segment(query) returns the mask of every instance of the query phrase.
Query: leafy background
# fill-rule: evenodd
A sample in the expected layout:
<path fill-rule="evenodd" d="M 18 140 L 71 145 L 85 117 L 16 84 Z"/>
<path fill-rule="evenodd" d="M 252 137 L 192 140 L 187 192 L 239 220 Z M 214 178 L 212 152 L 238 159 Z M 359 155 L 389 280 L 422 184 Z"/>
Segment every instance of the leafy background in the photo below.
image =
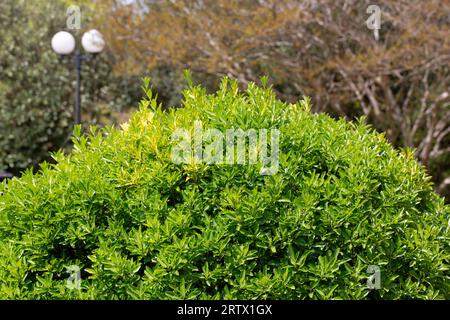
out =
<path fill-rule="evenodd" d="M 96 59 L 83 65 L 83 118 L 86 125 L 94 123 L 100 125 L 123 122 L 135 108 L 141 97 L 140 87 L 142 76 L 151 76 L 153 88 L 161 102 L 168 106 L 181 105 L 182 69 L 192 69 L 194 83 L 202 83 L 210 92 L 216 89 L 223 75 L 239 80 L 243 89 L 251 80 L 258 83 L 261 76 L 266 75 L 278 97 L 285 101 L 295 102 L 304 95 L 312 97 L 313 112 L 324 112 L 353 121 L 362 115 L 396 147 L 416 149 L 415 156 L 430 172 L 437 191 L 449 199 L 450 187 L 450 86 L 449 2 L 436 0 L 389 1 L 347 0 L 342 2 L 331 0 L 318 1 L 274 0 L 261 1 L 215 0 L 174 1 L 140 0 L 130 1 L 108 0 L 80 1 L 46 0 L 3 0 L 0 4 L 0 170 L 19 174 L 26 167 L 36 167 L 42 160 L 49 160 L 49 153 L 62 147 L 69 151 L 75 83 L 73 65 L 68 60 L 63 64 L 51 50 L 50 39 L 55 32 L 66 28 L 66 8 L 70 5 L 80 5 L 82 14 L 82 29 L 75 34 L 78 39 L 85 30 L 95 28 L 104 33 L 108 49 Z M 382 22 L 379 41 L 375 40 L 372 31 L 367 29 L 365 22 L 368 17 L 367 6 L 375 4 L 381 8 Z"/>

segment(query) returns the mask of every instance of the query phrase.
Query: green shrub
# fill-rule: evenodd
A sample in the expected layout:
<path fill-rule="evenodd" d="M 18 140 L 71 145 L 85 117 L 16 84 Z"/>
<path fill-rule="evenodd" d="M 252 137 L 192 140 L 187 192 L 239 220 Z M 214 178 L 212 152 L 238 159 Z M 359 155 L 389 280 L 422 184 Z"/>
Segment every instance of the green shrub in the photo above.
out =
<path fill-rule="evenodd" d="M 29 172 L 0 186 L 0 298 L 45 299 L 233 299 L 280 299 L 449 298 L 449 208 L 431 189 L 429 178 L 410 152 L 398 152 L 379 134 L 360 122 L 354 124 L 341 120 L 337 121 L 324 114 L 312 114 L 307 98 L 296 104 L 287 104 L 275 99 L 271 90 L 250 85 L 246 92 L 238 91 L 236 83 L 225 79 L 217 93 L 209 96 L 200 86 L 185 90 L 183 108 L 163 111 L 146 86 L 147 98 L 142 100 L 140 109 L 122 129 L 107 128 L 100 132 L 93 127 L 90 137 L 81 135 L 78 127 L 74 135 L 75 150 L 68 156 L 55 153 L 56 165 L 44 164 L 36 175 Z M 170 154 L 175 142 L 170 138 L 176 128 L 193 129 L 194 120 L 201 120 L 204 128 L 278 129 L 280 133 L 279 171 L 273 175 L 260 175 L 261 164 L 241 165 L 174 164 Z M 381 269 L 381 289 L 367 288 L 368 269 L 373 264 Z M 78 266 L 81 270 L 81 287 L 74 289 L 67 286 L 68 266 Z"/>

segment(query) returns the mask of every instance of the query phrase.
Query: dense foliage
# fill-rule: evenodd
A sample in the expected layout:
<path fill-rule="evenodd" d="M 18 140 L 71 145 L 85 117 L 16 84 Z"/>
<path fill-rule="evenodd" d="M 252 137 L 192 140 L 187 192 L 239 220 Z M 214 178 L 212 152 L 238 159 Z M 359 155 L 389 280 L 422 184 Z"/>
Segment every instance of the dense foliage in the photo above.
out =
<path fill-rule="evenodd" d="M 6 170 L 16 173 L 28 167 L 36 165 L 43 160 L 49 158 L 49 151 L 56 151 L 68 141 L 72 130 L 75 84 L 75 64 L 70 58 L 60 59 L 51 49 L 50 42 L 53 35 L 58 31 L 66 29 L 66 5 L 57 0 L 1 0 L 0 5 L 0 172 Z M 129 103 L 121 87 L 123 79 L 113 76 L 111 67 L 113 60 L 107 52 L 85 63 L 82 70 L 82 97 L 83 117 L 85 121 L 101 124 L 110 123 L 113 118 L 112 114 Z M 87 28 L 89 19 L 89 10 L 82 10 L 82 27 Z M 71 30 L 78 39 L 81 35 Z"/>
<path fill-rule="evenodd" d="M 0 186 L 0 298 L 47 299 L 63 298 L 102 299 L 194 299 L 268 298 L 279 299 L 450 298 L 449 258 L 450 252 L 448 225 L 450 210 L 432 189 L 429 178 L 410 152 L 398 152 L 379 134 L 361 122 L 336 121 L 324 114 L 312 114 L 307 98 L 293 105 L 276 100 L 271 90 L 250 84 L 246 92 L 239 91 L 237 83 L 224 79 L 218 93 L 208 94 L 200 87 L 189 88 L 184 93 L 183 108 L 163 111 L 146 85 L 147 98 L 142 100 L 140 109 L 122 129 L 107 128 L 100 132 L 94 128 L 89 138 L 76 130 L 74 136 L 75 150 L 68 156 L 55 153 L 56 165 L 44 164 L 38 174 L 27 173 Z M 260 175 L 261 164 L 239 165 L 176 164 L 171 160 L 172 134 L 176 128 L 192 129 L 194 120 L 202 120 L 203 128 L 280 129 L 280 169 L 275 175 Z M 371 264 L 381 268 L 381 289 L 372 291 L 366 287 L 367 269 Z M 81 285 L 79 289 L 66 287 L 67 269 L 70 265 L 81 268 Z"/>

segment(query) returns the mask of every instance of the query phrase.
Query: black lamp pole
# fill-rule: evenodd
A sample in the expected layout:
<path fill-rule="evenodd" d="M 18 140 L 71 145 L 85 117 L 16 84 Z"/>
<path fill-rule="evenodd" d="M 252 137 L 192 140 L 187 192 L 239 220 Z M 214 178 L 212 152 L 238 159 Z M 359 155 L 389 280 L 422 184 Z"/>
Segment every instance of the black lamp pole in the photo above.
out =
<path fill-rule="evenodd" d="M 76 77 L 76 97 L 74 115 L 74 121 L 75 125 L 80 124 L 81 122 L 81 93 L 80 95 L 81 89 L 81 66 L 83 58 L 82 54 L 80 53 L 79 49 L 76 49 L 75 55 Z"/>

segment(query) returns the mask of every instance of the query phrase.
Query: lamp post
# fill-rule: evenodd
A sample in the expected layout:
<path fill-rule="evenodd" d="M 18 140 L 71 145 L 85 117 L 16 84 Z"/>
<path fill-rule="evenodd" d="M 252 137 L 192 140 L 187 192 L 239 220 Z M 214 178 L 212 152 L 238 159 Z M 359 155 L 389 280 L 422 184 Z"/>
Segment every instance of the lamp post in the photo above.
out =
<path fill-rule="evenodd" d="M 58 54 L 62 56 L 68 56 L 73 54 L 76 72 L 76 96 L 74 114 L 74 120 L 75 124 L 81 124 L 81 106 L 80 108 L 81 100 L 81 66 L 83 61 L 88 59 L 89 56 L 82 54 L 78 48 L 76 48 L 76 42 L 74 37 L 71 33 L 64 31 L 59 31 L 53 37 L 51 43 L 53 50 Z M 105 46 L 105 42 L 101 33 L 94 29 L 83 34 L 81 41 L 82 46 L 86 53 L 94 55 L 102 52 Z"/>

